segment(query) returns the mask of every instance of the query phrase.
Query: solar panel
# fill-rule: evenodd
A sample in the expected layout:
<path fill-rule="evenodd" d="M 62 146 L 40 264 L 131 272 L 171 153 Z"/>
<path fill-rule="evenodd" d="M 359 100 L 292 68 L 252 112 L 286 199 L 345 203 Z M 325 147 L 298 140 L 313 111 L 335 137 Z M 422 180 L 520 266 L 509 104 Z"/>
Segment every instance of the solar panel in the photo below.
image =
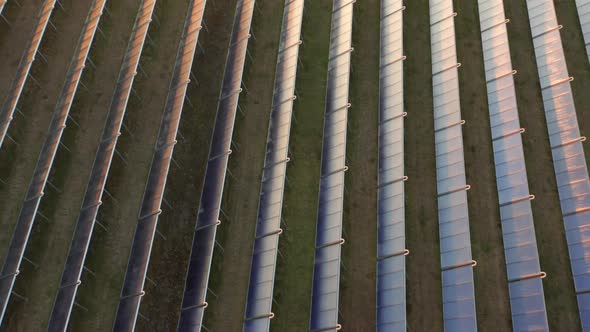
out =
<path fill-rule="evenodd" d="M 569 77 L 559 30 L 562 26 L 558 25 L 554 5 L 551 0 L 527 0 L 530 23 L 547 123 L 562 214 L 564 222 L 575 289 L 577 296 L 583 330 L 590 331 L 590 317 L 587 297 L 590 290 L 590 222 L 590 182 L 582 143 L 586 138 L 580 136 L 575 107 L 570 82 L 574 79 Z"/>
<path fill-rule="evenodd" d="M 37 214 L 39 205 L 44 194 L 44 190 L 58 149 L 61 143 L 61 139 L 69 114 L 87 59 L 105 4 L 107 0 L 95 0 L 92 4 L 71 63 L 67 73 L 64 85 L 60 93 L 47 136 L 44 142 L 18 218 L 16 226 L 0 276 L 0 304 L 1 308 L 0 323 L 3 319 L 14 284 L 16 280 L 34 221 Z M 46 15 L 42 12 L 42 16 Z"/>
<path fill-rule="evenodd" d="M 403 13 L 404 8 L 402 0 L 385 0 L 381 2 L 380 83 L 379 126 L 378 220 L 377 269 L 377 331 L 406 331 L 406 292 L 405 257 L 408 253 L 405 247 L 405 207 L 404 182 L 407 178 L 404 173 L 404 120 L 403 75 Z"/>
<path fill-rule="evenodd" d="M 114 331 L 134 331 L 140 306 L 141 298 L 145 293 L 143 289 L 145 282 L 158 219 L 161 212 L 161 208 L 166 182 L 183 108 L 187 88 L 190 81 L 189 77 L 194 59 L 205 8 L 206 0 L 191 0 L 188 6 L 188 12 L 186 17 L 166 102 L 153 157 L 138 217 L 138 222 L 134 236 L 122 290 L 116 314 L 114 326 Z"/>
<path fill-rule="evenodd" d="M 576 0 L 576 4 L 581 26 L 582 31 L 586 49 L 587 56 L 588 56 L 590 62 L 590 0 Z"/>
<path fill-rule="evenodd" d="M 255 0 L 239 0 L 237 5 L 224 76 L 210 149 L 204 183 L 188 269 L 178 329 L 180 331 L 201 330 L 205 307 L 207 306 L 206 298 L 217 227 L 220 223 L 219 219 L 223 190 L 229 157 L 234 125 L 244 68 L 248 41 L 251 36 L 250 32 Z"/>
<path fill-rule="evenodd" d="M 512 314 L 513 329 L 517 331 L 548 331 L 547 315 L 545 307 L 543 286 L 540 280 L 545 274 L 541 273 L 530 200 L 534 198 L 529 191 L 521 134 L 525 131 L 520 127 L 513 75 L 517 73 L 512 67 L 506 24 L 510 21 L 505 18 L 503 0 L 479 0 L 479 13 L 488 101 L 500 213 L 502 225 L 507 274 Z"/>
<path fill-rule="evenodd" d="M 156 0 L 143 0 L 139 9 L 121 69 L 107 118 L 107 120 L 98 148 L 74 234 L 65 265 L 49 323 L 48 331 L 66 331 L 75 299 L 76 293 L 81 281 L 82 273 L 92 234 L 109 171 L 115 152 L 116 147 L 131 90 L 150 23 L 156 2 Z"/>
<path fill-rule="evenodd" d="M 466 192 L 470 187 L 466 184 L 463 148 L 462 126 L 464 122 L 461 118 L 458 75 L 457 69 L 461 65 L 457 62 L 455 40 L 453 0 L 430 0 L 430 17 L 433 89 L 435 129 L 435 141 L 437 176 L 438 209 L 443 296 L 443 316 L 445 330 L 451 331 L 460 330 L 476 331 L 477 327 L 473 278 L 473 268 L 476 264 L 471 255 L 467 194 Z"/>
<path fill-rule="evenodd" d="M 347 169 L 346 162 L 346 142 L 348 109 L 350 106 L 348 96 L 349 92 L 350 66 L 352 47 L 353 4 L 356 0 L 334 0 L 333 4 L 329 52 L 325 118 L 324 122 L 317 225 L 316 235 L 310 325 L 310 331 L 333 331 L 341 329 L 338 322 L 341 246 L 344 242 L 342 238 L 342 227 L 344 188 L 344 173 Z"/>
<path fill-rule="evenodd" d="M 267 139 L 265 160 L 262 176 L 256 231 L 245 314 L 243 331 L 270 331 L 270 320 L 275 316 L 272 312 L 273 293 L 279 236 L 282 232 L 281 225 L 281 216 L 285 183 L 287 164 L 289 160 L 288 151 L 293 105 L 295 98 L 295 87 L 304 4 L 304 0 L 285 0 L 280 41 L 278 53 L 273 99 Z"/>
<path fill-rule="evenodd" d="M 0 148 L 3 144 L 5 139 L 15 111 L 30 72 L 31 67 L 34 62 L 49 21 L 52 12 L 55 6 L 56 0 L 46 0 L 43 4 L 39 13 L 39 17 L 27 46 L 18 66 L 16 75 L 8 92 L 8 94 L 0 110 Z M 0 13 L 3 6 L 1 6 Z"/>

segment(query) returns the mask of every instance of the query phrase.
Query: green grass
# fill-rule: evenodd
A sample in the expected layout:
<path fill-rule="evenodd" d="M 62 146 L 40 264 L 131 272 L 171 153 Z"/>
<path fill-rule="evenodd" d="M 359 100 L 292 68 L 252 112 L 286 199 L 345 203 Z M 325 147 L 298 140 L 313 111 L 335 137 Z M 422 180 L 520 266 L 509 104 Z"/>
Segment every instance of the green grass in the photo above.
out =
<path fill-rule="evenodd" d="M 298 69 L 297 82 L 298 99 L 294 111 L 294 121 L 290 138 L 291 158 L 287 171 L 287 184 L 283 209 L 283 218 L 286 224 L 284 232 L 280 240 L 280 253 L 276 274 L 274 311 L 276 316 L 271 322 L 271 330 L 276 331 L 300 331 L 307 330 L 309 325 L 310 299 L 312 280 L 317 212 L 323 119 L 324 112 L 331 11 L 331 0 L 311 0 L 305 2 L 303 25 L 302 45 L 300 51 L 301 64 Z"/>

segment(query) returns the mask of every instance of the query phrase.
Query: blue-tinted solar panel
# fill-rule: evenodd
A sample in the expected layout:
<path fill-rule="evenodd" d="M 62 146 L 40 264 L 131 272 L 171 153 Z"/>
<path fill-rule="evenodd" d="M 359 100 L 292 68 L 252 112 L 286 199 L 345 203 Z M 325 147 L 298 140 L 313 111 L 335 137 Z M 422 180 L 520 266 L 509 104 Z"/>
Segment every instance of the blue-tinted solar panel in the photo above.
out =
<path fill-rule="evenodd" d="M 520 127 L 513 76 L 516 72 L 512 68 L 510 51 L 503 5 L 503 0 L 479 0 L 479 13 L 490 119 L 501 221 L 512 315 L 512 323 L 514 330 L 548 330 L 541 278 L 545 275 L 540 271 L 539 260 L 530 200 L 534 198 L 529 191 L 521 134 L 525 132 Z M 532 278 L 536 280 L 522 278 Z"/>
<path fill-rule="evenodd" d="M 576 3 L 579 17 L 583 35 L 586 47 L 586 51 L 590 62 L 590 0 L 576 0 Z"/>
<path fill-rule="evenodd" d="M 321 170 L 316 238 L 316 245 L 314 265 L 310 326 L 311 331 L 329 331 L 339 329 L 338 319 L 339 309 L 340 260 L 342 238 L 342 228 L 344 185 L 344 173 L 347 169 L 346 164 L 346 150 L 347 116 L 350 105 L 348 99 L 353 15 L 353 5 L 356 0 L 334 0 L 333 4 L 328 65 L 325 118 L 324 125 Z"/>
<path fill-rule="evenodd" d="M 217 227 L 220 223 L 219 219 L 223 191 L 229 158 L 232 138 L 242 79 L 245 64 L 248 41 L 251 36 L 250 31 L 255 4 L 255 0 L 238 0 L 226 64 L 209 154 L 208 160 L 192 246 L 178 328 L 179 331 L 192 331 L 201 329 L 204 311 L 207 306 L 206 298 L 215 242 Z"/>
<path fill-rule="evenodd" d="M 383 0 L 381 5 L 380 94 L 379 133 L 378 215 L 377 276 L 377 331 L 406 331 L 406 295 L 405 256 L 408 252 L 405 248 L 405 211 L 404 182 L 406 178 L 404 172 L 404 139 L 403 62 L 403 1 L 399 0 Z"/>
<path fill-rule="evenodd" d="M 271 311 L 272 307 L 275 272 L 281 223 L 281 216 L 288 158 L 288 148 L 293 106 L 295 98 L 295 85 L 303 14 L 304 0 L 286 0 L 285 2 L 275 78 L 275 85 L 267 141 L 265 163 L 262 174 L 262 180 L 255 239 L 250 276 L 243 331 L 268 331 L 270 327 L 270 321 L 274 315 Z"/>
<path fill-rule="evenodd" d="M 460 65 L 457 61 L 455 39 L 453 0 L 430 0 L 430 18 L 431 40 L 435 140 L 440 248 L 443 289 L 443 315 L 445 330 L 449 331 L 460 330 L 476 331 L 477 327 L 473 278 L 473 267 L 476 263 L 472 260 L 469 227 L 468 205 L 466 191 L 470 187 L 466 184 L 463 148 L 462 126 L 464 122 L 461 118 L 458 73 Z"/>
<path fill-rule="evenodd" d="M 587 230 L 590 226 L 590 183 L 582 143 L 586 138 L 580 136 L 576 112 L 570 83 L 573 78 L 569 77 L 559 30 L 562 27 L 558 24 L 553 1 L 549 0 L 527 0 L 527 5 L 537 65 L 545 111 L 547 125 L 552 152 L 562 214 L 566 231 L 570 259 L 575 288 L 579 303 L 583 302 L 579 299 L 590 290 L 588 282 L 590 274 L 590 250 L 589 239 Z M 580 307 L 580 315 L 584 314 Z M 582 320 L 587 319 L 581 315 Z M 587 327 L 584 331 L 590 331 Z"/>

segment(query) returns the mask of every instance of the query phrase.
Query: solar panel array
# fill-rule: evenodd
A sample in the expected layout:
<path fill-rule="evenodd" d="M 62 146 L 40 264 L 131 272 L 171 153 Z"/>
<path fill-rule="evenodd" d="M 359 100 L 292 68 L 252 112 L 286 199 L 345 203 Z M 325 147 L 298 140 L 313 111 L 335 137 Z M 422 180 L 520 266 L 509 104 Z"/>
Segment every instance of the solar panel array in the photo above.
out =
<path fill-rule="evenodd" d="M 460 65 L 457 61 L 455 40 L 453 0 L 430 0 L 430 12 L 432 67 L 437 177 L 438 210 L 443 292 L 443 316 L 446 331 L 464 330 L 477 331 L 473 273 L 473 267 L 477 264 L 472 259 L 467 195 L 467 191 L 470 187 L 466 184 L 462 129 L 464 122 L 461 118 L 458 73 L 457 69 Z"/>
<path fill-rule="evenodd" d="M 582 325 L 585 331 L 590 331 L 590 240 L 590 182 L 582 143 L 586 138 L 580 135 L 570 82 L 574 79 L 569 77 L 559 31 L 562 26 L 558 25 L 553 0 L 527 0 L 527 5 L 543 99 L 561 207 L 565 227 L 571 265 Z"/>
<path fill-rule="evenodd" d="M 68 70 L 65 83 L 58 100 L 46 139 L 43 144 L 30 184 L 21 209 L 0 277 L 0 295 L 1 307 L 0 322 L 2 321 L 19 269 L 39 205 L 44 194 L 44 190 L 54 161 L 69 114 L 96 31 L 107 0 L 94 0 L 91 6 L 90 11 L 82 29 L 82 33 L 71 64 Z"/>
<path fill-rule="evenodd" d="M 576 3 L 582 31 L 586 49 L 587 55 L 590 62 L 590 0 L 576 0 Z"/>
<path fill-rule="evenodd" d="M 318 210 L 312 292 L 310 327 L 311 331 L 332 331 L 341 329 L 338 323 L 341 246 L 344 242 L 342 238 L 342 226 L 345 177 L 344 173 L 347 169 L 346 160 L 347 115 L 349 106 L 349 84 L 351 67 L 353 8 L 354 0 L 333 0 L 330 40 L 325 115 L 324 122 Z"/>
<path fill-rule="evenodd" d="M 403 59 L 403 12 L 404 8 L 402 0 L 381 0 L 380 67 L 379 141 L 378 206 L 377 279 L 377 326 L 376 331 L 406 331 L 406 280 L 405 257 L 409 252 L 405 246 L 405 205 L 404 182 L 407 178 L 404 173 L 404 108 Z"/>
<path fill-rule="evenodd" d="M 204 183 L 189 262 L 178 330 L 183 331 L 201 330 L 205 307 L 207 306 L 206 298 L 217 227 L 220 223 L 219 218 L 226 172 L 229 158 L 233 131 L 238 104 L 247 52 L 248 41 L 251 36 L 250 32 L 254 8 L 256 0 L 238 0 L 221 91 L 218 106 L 215 125 L 212 137 Z"/>
<path fill-rule="evenodd" d="M 134 79 L 137 73 L 137 69 L 156 2 L 156 0 L 143 0 L 139 9 L 126 53 L 122 65 L 106 122 L 98 148 L 89 181 L 64 269 L 49 323 L 48 331 L 66 331 L 78 288 L 81 283 L 81 278 L 85 260 L 87 254 L 99 208 L 102 203 L 101 199 L 103 194 L 118 139 Z"/>
<path fill-rule="evenodd" d="M 17 69 L 16 75 L 11 85 L 6 98 L 0 110 L 0 147 L 2 146 L 16 109 L 19 100 L 30 72 L 31 67 L 35 59 L 48 24 L 52 12 L 55 6 L 56 0 L 45 0 L 39 13 L 39 17 L 34 29 L 32 36 L 28 43 Z"/>
<path fill-rule="evenodd" d="M 141 298 L 145 293 L 143 289 L 145 282 L 152 247 L 162 203 L 166 182 L 178 131 L 190 75 L 195 54 L 205 8 L 206 0 L 191 0 L 189 5 L 166 102 L 164 112 L 141 206 L 122 291 L 116 316 L 114 327 L 114 331 L 129 331 L 134 330 L 140 306 Z"/>
<path fill-rule="evenodd" d="M 243 327 L 243 331 L 270 331 L 270 320 L 275 316 L 272 312 L 273 293 L 279 237 L 282 232 L 281 225 L 281 218 L 287 166 L 289 141 L 293 107 L 295 99 L 295 88 L 299 49 L 304 5 L 304 0 L 285 0 L 275 80 L 275 84 L 267 139 L 265 161 L 262 175 L 260 196 L 254 246 L 245 314 Z"/>
<path fill-rule="evenodd" d="M 503 0 L 479 0 L 479 12 L 488 100 L 500 211 L 512 316 L 512 323 L 514 331 L 548 331 L 548 326 L 543 287 L 541 279 L 545 274 L 541 272 L 531 206 L 531 201 L 535 196 L 530 196 L 521 134 L 525 131 L 520 126 L 513 75 L 517 73 L 512 67 L 506 24 L 510 21 L 505 18 Z"/>

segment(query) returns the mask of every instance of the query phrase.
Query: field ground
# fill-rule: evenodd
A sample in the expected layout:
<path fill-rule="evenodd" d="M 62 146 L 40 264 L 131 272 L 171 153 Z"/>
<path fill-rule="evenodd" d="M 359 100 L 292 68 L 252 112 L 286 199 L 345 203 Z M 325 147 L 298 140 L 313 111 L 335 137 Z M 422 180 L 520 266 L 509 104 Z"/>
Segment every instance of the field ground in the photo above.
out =
<path fill-rule="evenodd" d="M 287 183 L 283 208 L 284 232 L 280 239 L 279 246 L 280 253 L 277 266 L 275 288 L 275 303 L 273 310 L 276 316 L 271 322 L 271 330 L 285 332 L 308 330 L 310 310 L 317 213 L 323 123 L 324 114 L 331 13 L 332 0 L 310 0 L 305 2 L 302 37 L 303 43 L 300 50 L 301 63 L 298 69 L 296 86 L 298 95 L 294 110 L 294 117 L 290 140 L 291 160 L 287 169 Z"/>
<path fill-rule="evenodd" d="M 407 309 L 408 329 L 414 331 L 443 331 L 442 310 L 442 296 L 436 191 L 436 177 L 431 60 L 430 47 L 429 8 L 428 1 L 405 1 L 404 22 L 404 54 L 408 57 L 404 63 L 404 89 L 405 107 L 408 115 L 405 119 L 405 161 L 406 173 L 409 179 L 405 184 L 406 204 L 406 236 L 407 248 L 411 251 L 406 260 L 407 274 Z"/>
<path fill-rule="evenodd" d="M 132 94 L 118 150 L 125 159 L 115 157 L 98 219 L 109 231 L 96 227 L 86 265 L 94 272 L 84 276 L 72 316 L 70 328 L 75 331 L 104 331 L 112 328 L 141 202 L 189 0 L 159 0 Z M 15 291 L 29 298 L 27 303 L 13 297 L 3 327 L 8 330 L 43 330 L 48 319 L 125 48 L 140 0 L 108 1 L 111 15 L 104 15 L 99 34 L 90 55 L 97 68 L 87 67 L 82 81 L 93 93 L 80 87 L 71 114 L 81 128 L 69 123 L 62 141 L 73 153 L 60 149 L 51 178 L 61 193 L 48 187 L 40 209 L 49 221 L 37 218 L 26 255 L 40 266 L 24 263 Z M 237 0 L 209 1 L 207 5 L 199 50 L 195 60 L 165 196 L 140 313 L 137 330 L 170 331 L 176 327 L 217 104 Z M 210 331 L 239 331 L 243 319 L 274 78 L 283 0 L 258 0 L 253 23 L 253 35 L 248 48 L 253 60 L 248 59 L 244 79 L 248 92 L 241 95 L 240 104 L 244 114 L 238 113 L 228 176 L 218 239 L 225 250 L 215 249 L 205 322 Z M 284 223 L 276 275 L 273 331 L 302 331 L 308 329 L 313 265 L 332 0 L 306 0 L 299 68 L 283 214 Z M 428 1 L 407 1 L 404 13 L 405 121 L 406 205 L 407 276 L 408 328 L 413 331 L 443 331 L 442 300 L 436 188 L 436 176 Z M 379 30 L 379 0 L 366 0 L 355 4 L 349 122 L 345 207 L 341 302 L 342 325 L 347 332 L 374 329 L 376 227 Z M 455 0 L 456 24 L 462 112 L 467 173 L 473 257 L 479 262 L 474 272 L 479 330 L 510 330 L 510 316 L 495 177 L 476 0 Z M 521 124 L 526 130 L 523 139 L 530 186 L 542 270 L 549 274 L 543 281 L 551 330 L 574 331 L 580 327 L 526 7 L 526 0 L 505 1 L 514 70 Z M 19 105 L 26 118 L 17 113 L 9 133 L 19 144 L 7 140 L 0 154 L 0 178 L 8 184 L 0 186 L 0 230 L 0 257 L 4 257 L 20 207 L 91 1 L 61 0 L 67 11 L 56 8 L 52 18 L 58 32 L 48 27 L 41 50 L 49 62 L 37 61 L 31 70 L 41 87 L 29 81 Z M 572 83 L 582 135 L 590 133 L 590 71 L 573 0 L 555 0 L 570 75 L 577 79 Z M 35 20 L 39 1 L 21 0 L 22 9 L 10 2 L 4 13 L 13 26 L 0 21 L 0 77 L 12 76 Z M 0 82 L 1 99 L 8 88 L 10 80 Z M 586 157 L 590 161 L 590 145 L 586 144 Z M 20 51 L 7 52 L 7 44 Z"/>
<path fill-rule="evenodd" d="M 511 330 L 511 318 L 505 262 L 496 182 L 486 86 L 484 72 L 483 55 L 477 2 L 472 0 L 454 0 L 454 7 L 458 15 L 455 20 L 458 60 L 462 65 L 459 69 L 461 104 L 461 114 L 466 123 L 463 127 L 463 135 L 467 182 L 471 187 L 468 194 L 472 256 L 478 263 L 474 270 L 474 278 L 478 327 L 482 330 L 495 329 L 501 331 Z"/>
<path fill-rule="evenodd" d="M 375 306 L 376 300 L 376 282 L 377 200 L 378 117 L 379 85 L 380 5 L 379 0 L 369 0 L 355 3 L 354 8 L 353 40 L 352 67 L 350 93 L 351 107 L 348 114 L 347 166 L 349 170 L 346 174 L 346 184 L 344 225 L 345 229 L 344 237 L 346 241 L 342 248 L 341 293 L 341 303 L 342 325 L 346 331 L 363 331 L 374 329 L 376 318 Z"/>
<path fill-rule="evenodd" d="M 6 98 L 6 93 L 11 85 L 24 50 L 32 34 L 33 28 L 37 21 L 37 15 L 40 8 L 39 2 L 35 0 L 23 0 L 19 2 L 22 7 L 20 7 L 14 2 L 8 2 L 3 10 L 2 15 L 8 20 L 9 24 L 0 18 L 0 60 L 0 75 L 3 79 L 0 82 L 0 103 L 4 102 Z"/>
<path fill-rule="evenodd" d="M 21 294 L 29 299 L 25 308 L 20 308 L 14 315 L 14 320 L 22 323 L 18 328 L 25 330 L 40 330 L 46 327 L 65 261 L 94 158 L 102 128 L 99 124 L 104 123 L 123 56 L 129 34 L 123 33 L 107 40 L 97 33 L 90 56 L 96 68 L 88 66 L 82 78 L 83 83 L 92 93 L 80 87 L 77 93 L 71 114 L 77 123 L 69 122 L 62 141 L 71 152 L 60 150 L 54 164 L 53 175 L 50 179 L 55 186 L 61 189 L 61 193 L 49 191 L 42 201 L 40 207 L 48 221 L 43 223 L 41 218 L 37 218 L 39 231 L 31 237 L 27 255 L 34 257 L 39 266 L 34 273 L 17 279 L 16 287 L 23 290 Z M 137 6 L 137 0 L 128 0 L 109 7 L 112 17 L 104 14 L 99 28 L 107 35 L 112 31 L 131 31 L 130 19 Z M 39 319 L 27 319 L 23 317 L 34 317 Z"/>
<path fill-rule="evenodd" d="M 156 17 L 150 27 L 149 34 L 152 41 L 146 45 L 140 64 L 143 70 L 136 78 L 124 123 L 129 130 L 123 130 L 117 149 L 126 159 L 126 164 L 119 156 L 114 159 L 107 187 L 108 191 L 114 199 L 105 194 L 104 203 L 99 212 L 98 220 L 107 227 L 108 233 L 96 227 L 88 256 L 86 265 L 95 272 L 95 276 L 86 278 L 86 283 L 81 286 L 76 300 L 89 311 L 75 310 L 70 325 L 75 331 L 104 331 L 112 328 L 137 219 L 139 209 L 163 111 L 187 8 L 187 1 L 160 0 L 157 5 L 155 13 Z M 139 1 L 132 13 L 131 24 L 138 9 Z M 146 73 L 147 77 L 141 74 Z"/>
<path fill-rule="evenodd" d="M 190 84 L 187 94 L 190 101 L 185 103 L 180 129 L 179 142 L 175 147 L 174 158 L 179 167 L 172 165 L 168 179 L 165 196 L 171 207 L 164 206 L 157 229 L 167 238 L 156 237 L 148 275 L 155 283 L 146 283 L 146 292 L 141 309 L 143 313 L 151 321 L 139 320 L 139 330 L 155 330 L 168 331 L 176 328 L 184 289 L 186 275 L 196 220 L 200 196 L 209 150 L 209 145 L 217 109 L 217 102 L 221 85 L 235 10 L 236 0 L 230 1 L 208 1 L 204 19 L 209 31 L 201 30 L 199 40 L 205 53 L 199 51 L 193 63 L 193 72 L 197 81 Z M 212 302 L 212 298 L 207 299 Z"/>
<path fill-rule="evenodd" d="M 523 139 L 530 191 L 536 198 L 532 203 L 535 226 L 542 270 L 546 272 L 548 277 L 544 279 L 544 290 L 550 329 L 558 331 L 571 331 L 580 330 L 579 321 L 563 225 L 548 136 L 542 100 L 525 0 L 505 2 L 506 15 L 511 21 L 508 25 L 513 67 L 518 73 L 515 78 L 517 97 L 521 126 L 526 129 Z"/>

